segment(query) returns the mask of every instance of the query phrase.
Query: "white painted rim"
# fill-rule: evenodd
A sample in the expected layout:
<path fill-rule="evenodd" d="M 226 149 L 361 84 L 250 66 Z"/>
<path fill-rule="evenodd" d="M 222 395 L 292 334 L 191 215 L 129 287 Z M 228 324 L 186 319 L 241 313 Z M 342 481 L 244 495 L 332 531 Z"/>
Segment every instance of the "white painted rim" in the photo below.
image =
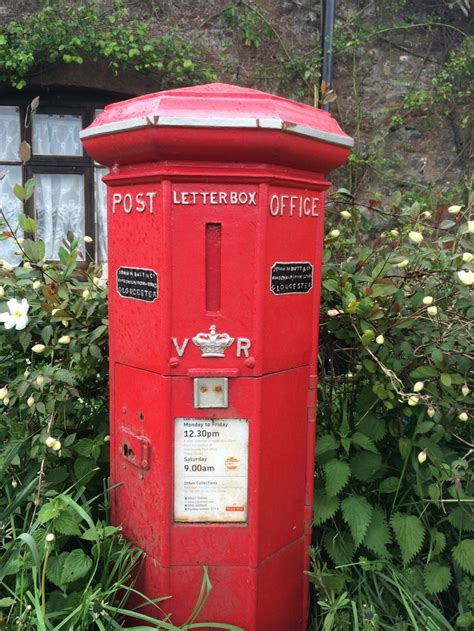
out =
<path fill-rule="evenodd" d="M 142 129 L 149 127 L 184 127 L 207 128 L 274 129 L 311 138 L 332 144 L 348 147 L 354 147 L 354 140 L 349 137 L 315 129 L 309 126 L 284 121 L 280 119 L 268 118 L 190 118 L 174 116 L 146 116 L 102 125 L 81 131 L 80 138 L 84 139 Z"/>

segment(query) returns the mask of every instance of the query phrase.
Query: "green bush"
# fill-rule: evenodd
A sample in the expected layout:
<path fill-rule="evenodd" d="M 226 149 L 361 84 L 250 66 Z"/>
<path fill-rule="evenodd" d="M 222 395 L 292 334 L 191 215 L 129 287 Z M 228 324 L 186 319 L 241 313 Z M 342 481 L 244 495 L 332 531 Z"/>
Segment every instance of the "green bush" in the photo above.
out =
<path fill-rule="evenodd" d="M 417 202 L 405 205 L 399 192 L 385 206 L 374 201 L 370 210 L 356 205 L 345 189 L 335 199 L 342 208 L 337 227 L 327 234 L 325 247 L 320 347 L 317 470 L 314 519 L 315 527 L 314 569 L 311 575 L 319 598 L 319 629 L 373 628 L 430 629 L 472 628 L 474 596 L 470 575 L 474 574 L 472 439 L 472 385 L 474 340 L 472 328 L 473 241 L 474 223 L 461 207 L 441 205 L 431 210 Z"/>

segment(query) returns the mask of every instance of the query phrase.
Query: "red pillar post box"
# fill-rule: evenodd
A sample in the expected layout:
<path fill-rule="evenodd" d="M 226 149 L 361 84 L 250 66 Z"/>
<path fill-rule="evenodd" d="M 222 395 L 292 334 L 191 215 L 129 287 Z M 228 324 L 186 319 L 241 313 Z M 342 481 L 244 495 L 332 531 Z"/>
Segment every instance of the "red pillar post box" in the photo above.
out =
<path fill-rule="evenodd" d="M 98 162 L 108 166 L 108 237 L 111 405 L 111 484 L 120 486 L 112 492 L 112 517 L 129 539 L 148 553 L 139 586 L 149 597 L 173 596 L 164 604 L 176 624 L 183 623 L 191 611 L 201 586 L 202 566 L 207 566 L 214 590 L 202 613 L 203 619 L 232 623 L 250 631 L 294 631 L 306 628 L 308 555 L 312 517 L 317 354 L 324 201 L 327 172 L 344 162 L 353 143 L 327 112 L 251 89 L 216 84 L 157 93 L 110 105 L 81 135 L 87 152 Z"/>

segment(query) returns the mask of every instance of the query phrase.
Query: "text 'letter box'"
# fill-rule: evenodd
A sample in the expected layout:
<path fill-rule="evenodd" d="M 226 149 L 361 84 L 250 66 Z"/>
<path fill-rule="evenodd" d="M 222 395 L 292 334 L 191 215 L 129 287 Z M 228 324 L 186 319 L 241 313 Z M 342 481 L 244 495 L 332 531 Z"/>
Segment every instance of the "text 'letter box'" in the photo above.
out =
<path fill-rule="evenodd" d="M 213 592 L 202 613 L 202 619 L 232 623 L 250 631 L 300 631 L 306 627 L 308 550 L 312 521 L 317 349 L 325 190 L 329 184 L 323 176 L 346 160 L 352 141 L 327 112 L 251 89 L 215 84 L 156 93 L 111 105 L 81 134 L 86 150 L 98 162 L 108 166 L 108 238 L 111 405 L 111 483 L 121 485 L 112 492 L 112 517 L 130 540 L 148 553 L 138 586 L 150 597 L 173 596 L 165 604 L 175 624 L 182 624 L 196 602 L 204 566 L 208 566 Z"/>

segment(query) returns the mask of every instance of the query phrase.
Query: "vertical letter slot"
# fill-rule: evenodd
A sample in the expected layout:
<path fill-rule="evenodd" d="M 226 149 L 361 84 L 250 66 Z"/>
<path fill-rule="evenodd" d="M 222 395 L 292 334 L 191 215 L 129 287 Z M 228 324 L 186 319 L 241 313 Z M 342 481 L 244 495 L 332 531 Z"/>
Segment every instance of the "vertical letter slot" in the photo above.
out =
<path fill-rule="evenodd" d="M 221 223 L 207 223 L 205 227 L 205 272 L 206 278 L 205 282 L 206 300 L 206 311 L 219 311 L 221 307 Z"/>

